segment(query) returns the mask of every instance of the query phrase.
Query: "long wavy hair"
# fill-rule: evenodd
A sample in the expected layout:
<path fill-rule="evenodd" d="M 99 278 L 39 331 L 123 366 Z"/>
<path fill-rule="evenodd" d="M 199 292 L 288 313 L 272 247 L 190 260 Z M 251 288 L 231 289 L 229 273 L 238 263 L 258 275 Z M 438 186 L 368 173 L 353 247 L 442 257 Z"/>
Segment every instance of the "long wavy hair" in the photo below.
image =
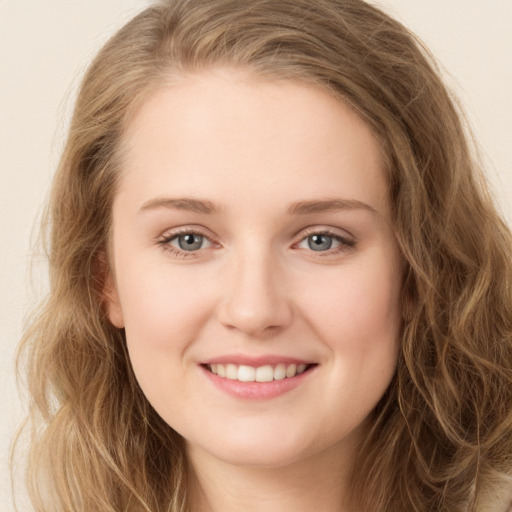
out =
<path fill-rule="evenodd" d="M 27 369 L 31 398 L 28 484 L 34 508 L 40 512 L 188 511 L 186 467 L 182 438 L 154 412 L 136 382 L 127 353 L 123 331 L 109 324 L 101 298 L 111 224 L 111 208 L 121 170 L 119 163 L 125 127 L 132 114 L 154 89 L 185 73 L 219 65 L 241 67 L 268 79 L 292 79 L 314 84 L 352 106 L 374 131 L 386 155 L 393 224 L 404 265 L 403 296 L 404 322 L 396 376 L 373 413 L 372 429 L 359 449 L 358 466 L 352 474 L 352 489 L 362 510 L 404 512 L 500 512 L 508 506 L 512 463 L 512 244 L 510 232 L 494 208 L 457 107 L 428 52 L 408 30 L 380 10 L 360 0 L 168 0 L 144 10 L 110 39 L 90 66 L 81 85 L 63 155 L 54 180 L 46 220 L 51 290 L 22 339 L 21 365 Z"/>

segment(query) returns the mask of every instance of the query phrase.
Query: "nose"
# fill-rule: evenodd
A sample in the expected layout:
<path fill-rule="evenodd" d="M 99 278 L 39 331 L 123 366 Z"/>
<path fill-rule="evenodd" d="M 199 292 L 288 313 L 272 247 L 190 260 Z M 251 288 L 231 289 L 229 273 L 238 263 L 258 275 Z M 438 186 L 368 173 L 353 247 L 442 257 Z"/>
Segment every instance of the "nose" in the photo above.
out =
<path fill-rule="evenodd" d="M 287 327 L 292 319 L 292 308 L 285 285 L 285 280 L 278 263 L 270 254 L 264 254 L 254 251 L 248 251 L 244 254 L 229 263 L 227 271 L 228 277 L 223 288 L 223 296 L 218 308 L 218 319 L 225 326 L 256 338 L 264 338 L 274 335 Z"/>

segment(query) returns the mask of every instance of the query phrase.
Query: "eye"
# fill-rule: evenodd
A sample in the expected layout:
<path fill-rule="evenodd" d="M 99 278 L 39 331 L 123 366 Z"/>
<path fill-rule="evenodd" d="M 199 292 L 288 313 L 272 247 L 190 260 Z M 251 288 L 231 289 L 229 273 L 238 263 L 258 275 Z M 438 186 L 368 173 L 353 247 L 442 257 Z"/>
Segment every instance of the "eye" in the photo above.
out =
<path fill-rule="evenodd" d="M 333 244 L 339 243 L 334 237 L 327 234 L 314 234 L 309 236 L 304 240 L 307 242 L 308 248 L 314 251 L 324 251 L 328 250 L 332 248 Z"/>
<path fill-rule="evenodd" d="M 191 257 L 203 250 L 211 247 L 215 244 L 209 237 L 193 229 L 186 228 L 172 231 L 167 233 L 157 240 L 158 245 L 175 256 L 181 258 Z"/>
<path fill-rule="evenodd" d="M 300 249 L 305 249 L 320 253 L 335 254 L 349 249 L 355 246 L 355 241 L 347 237 L 341 236 L 340 234 L 322 231 L 314 231 L 316 232 L 311 232 L 295 246 Z"/>
<path fill-rule="evenodd" d="M 191 232 L 189 233 L 185 233 L 175 236 L 168 241 L 169 245 L 174 247 L 183 251 L 191 252 L 199 250 L 207 247 L 211 245 L 210 241 L 204 236 L 200 234 Z"/>

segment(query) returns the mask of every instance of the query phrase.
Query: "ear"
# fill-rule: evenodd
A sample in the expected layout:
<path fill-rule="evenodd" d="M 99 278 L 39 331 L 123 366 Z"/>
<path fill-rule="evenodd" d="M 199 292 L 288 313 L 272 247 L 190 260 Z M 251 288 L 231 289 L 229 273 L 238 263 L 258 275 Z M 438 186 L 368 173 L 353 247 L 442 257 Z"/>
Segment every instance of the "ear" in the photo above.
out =
<path fill-rule="evenodd" d="M 114 277 L 110 269 L 106 275 L 103 298 L 105 305 L 108 318 L 113 325 L 118 328 L 124 328 L 124 318 Z"/>
<path fill-rule="evenodd" d="M 110 265 L 107 260 L 107 257 L 105 253 L 98 254 L 98 264 L 100 277 L 100 299 L 104 306 L 109 321 L 117 328 L 125 328 L 124 319 L 114 274 Z"/>

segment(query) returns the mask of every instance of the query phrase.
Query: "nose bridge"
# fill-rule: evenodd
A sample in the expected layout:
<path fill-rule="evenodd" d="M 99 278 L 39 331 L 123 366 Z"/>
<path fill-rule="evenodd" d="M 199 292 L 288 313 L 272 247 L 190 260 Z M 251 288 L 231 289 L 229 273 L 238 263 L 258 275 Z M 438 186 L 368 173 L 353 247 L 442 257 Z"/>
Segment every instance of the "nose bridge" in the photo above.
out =
<path fill-rule="evenodd" d="M 291 318 L 291 306 L 289 302 L 284 284 L 284 276 L 278 259 L 271 249 L 270 244 L 257 243 L 253 240 L 234 250 L 226 271 L 229 276 L 219 314 L 220 319 L 223 324 L 254 336 L 260 336 L 284 327 L 288 324 Z"/>

